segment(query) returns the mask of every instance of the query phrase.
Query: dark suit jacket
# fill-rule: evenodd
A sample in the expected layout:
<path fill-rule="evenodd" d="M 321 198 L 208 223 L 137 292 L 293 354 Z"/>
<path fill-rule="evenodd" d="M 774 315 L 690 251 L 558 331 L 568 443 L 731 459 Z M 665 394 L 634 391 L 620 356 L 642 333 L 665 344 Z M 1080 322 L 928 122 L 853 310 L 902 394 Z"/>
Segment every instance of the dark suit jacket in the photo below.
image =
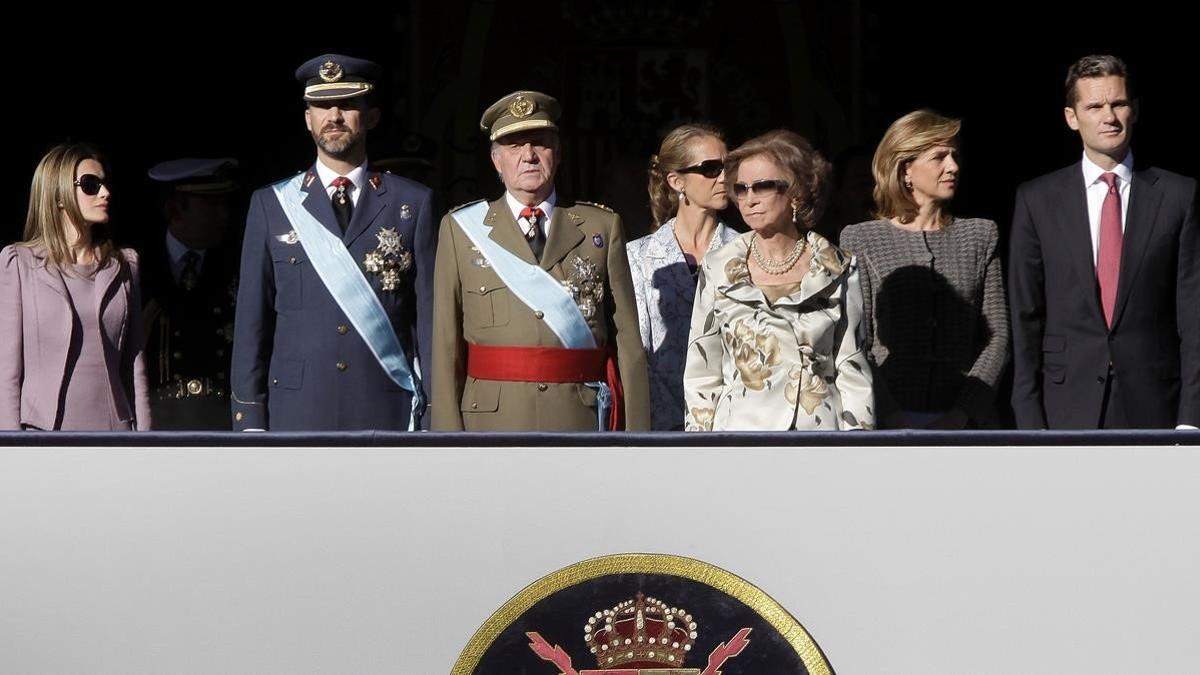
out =
<path fill-rule="evenodd" d="M 1112 404 L 1130 428 L 1169 428 L 1179 424 L 1200 425 L 1200 246 L 1195 209 L 1196 181 L 1155 168 L 1134 172 L 1126 221 L 1114 318 L 1111 329 L 1106 325 L 1099 298 L 1081 163 L 1076 164 L 1021 185 L 1018 190 L 1010 245 L 1009 282 L 1014 348 L 1013 404 L 1019 428 L 1086 429 L 1100 425 L 1106 386 L 1112 386 Z M 1108 383 L 1110 364 L 1115 382 Z"/>
<path fill-rule="evenodd" d="M 60 271 L 48 261 L 44 248 L 12 245 L 0 251 L 0 315 L 6 323 L 0 336 L 0 429 L 17 430 L 27 425 L 48 431 L 58 428 L 70 349 L 76 324 L 74 307 Z M 138 261 L 134 249 L 121 249 L 127 263 L 121 265 L 115 260 L 97 272 L 95 286 L 100 333 L 85 334 L 84 339 L 101 339 L 109 381 L 120 420 L 131 421 L 136 430 L 151 429 L 151 417 L 144 364 Z"/>
<path fill-rule="evenodd" d="M 391 380 L 309 263 L 303 245 L 287 236 L 293 229 L 270 186 L 256 191 L 251 199 L 243 247 L 231 376 L 233 429 L 305 430 L 408 429 L 412 396 Z M 433 276 L 436 239 L 432 223 L 431 190 L 401 177 L 369 171 L 345 234 L 340 237 L 376 293 L 390 320 L 412 369 L 415 356 L 429 372 Z M 403 274 L 397 291 L 383 291 L 378 274 L 366 272 L 362 264 L 367 253 L 377 248 L 381 230 L 393 228 L 401 235 L 403 247 L 412 253 L 412 266 Z M 305 208 L 331 232 L 341 233 L 330 201 L 313 167 L 305 177 Z M 428 386 L 423 396 L 428 406 Z"/>

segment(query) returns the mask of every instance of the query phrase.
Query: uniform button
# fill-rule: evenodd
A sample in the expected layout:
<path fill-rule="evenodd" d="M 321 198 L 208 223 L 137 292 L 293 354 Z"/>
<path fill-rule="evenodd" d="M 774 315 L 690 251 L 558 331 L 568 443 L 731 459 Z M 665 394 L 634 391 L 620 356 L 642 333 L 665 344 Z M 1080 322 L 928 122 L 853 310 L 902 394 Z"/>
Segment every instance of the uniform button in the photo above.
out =
<path fill-rule="evenodd" d="M 471 408 L 473 409 L 477 409 L 478 407 L 478 406 L 477 402 L 472 402 L 471 404 Z"/>
<path fill-rule="evenodd" d="M 297 260 L 295 257 L 290 257 L 289 260 L 290 264 L 296 264 Z"/>
<path fill-rule="evenodd" d="M 244 417 L 243 413 L 238 411 L 235 415 L 235 420 L 238 421 L 242 421 Z"/>
<path fill-rule="evenodd" d="M 486 286 L 480 286 L 479 288 L 479 292 L 482 293 L 486 292 Z"/>
<path fill-rule="evenodd" d="M 279 383 L 278 379 L 277 378 L 273 378 L 272 380 L 272 384 L 277 386 Z"/>
<path fill-rule="evenodd" d="M 547 391 L 548 387 L 548 385 L 544 383 L 537 383 L 537 388 L 539 392 L 543 392 Z"/>
<path fill-rule="evenodd" d="M 340 371 L 346 371 L 348 368 L 348 364 L 344 362 L 339 362 L 336 364 L 336 368 Z"/>
<path fill-rule="evenodd" d="M 543 311 L 537 310 L 539 311 L 535 311 L 535 317 L 540 320 L 543 319 L 544 315 Z"/>
<path fill-rule="evenodd" d="M 1105 377 L 1101 376 L 1097 376 L 1097 383 L 1100 384 L 1104 384 L 1105 382 Z"/>
<path fill-rule="evenodd" d="M 341 335 L 345 335 L 349 332 L 349 327 L 344 324 L 337 326 L 337 333 Z"/>
<path fill-rule="evenodd" d="M 182 357 L 182 353 L 180 352 L 174 352 L 171 356 L 175 359 L 181 359 Z"/>

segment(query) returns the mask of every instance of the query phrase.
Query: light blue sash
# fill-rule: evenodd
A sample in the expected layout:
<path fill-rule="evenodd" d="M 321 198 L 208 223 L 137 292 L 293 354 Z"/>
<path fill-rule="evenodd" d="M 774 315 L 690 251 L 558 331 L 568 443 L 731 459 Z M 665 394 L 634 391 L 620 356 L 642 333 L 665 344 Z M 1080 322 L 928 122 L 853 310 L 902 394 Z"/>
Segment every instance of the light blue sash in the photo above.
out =
<path fill-rule="evenodd" d="M 489 262 L 496 273 L 515 296 L 531 309 L 543 312 L 543 320 L 567 348 L 593 348 L 597 346 L 591 331 L 574 300 L 561 284 L 544 270 L 519 258 L 490 238 L 491 226 L 483 223 L 489 207 L 488 202 L 480 202 L 451 213 L 460 227 Z"/>
<path fill-rule="evenodd" d="M 419 416 L 424 407 L 419 379 L 410 371 L 405 354 L 388 316 L 375 292 L 342 241 L 311 215 L 303 206 L 304 193 L 301 189 L 305 174 L 301 174 L 272 186 L 275 194 L 318 276 L 390 378 L 400 387 L 412 393 L 412 407 L 409 430 L 416 429 Z"/>

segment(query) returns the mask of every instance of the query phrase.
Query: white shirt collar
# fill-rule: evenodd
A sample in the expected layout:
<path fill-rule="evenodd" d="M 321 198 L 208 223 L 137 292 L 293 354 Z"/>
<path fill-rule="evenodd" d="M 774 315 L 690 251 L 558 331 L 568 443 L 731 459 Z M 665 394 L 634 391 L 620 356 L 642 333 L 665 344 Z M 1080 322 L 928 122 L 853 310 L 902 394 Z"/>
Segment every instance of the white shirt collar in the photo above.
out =
<path fill-rule="evenodd" d="M 355 186 L 350 192 L 352 201 L 357 205 L 358 197 L 365 182 L 367 162 L 365 161 L 344 176 L 349 178 Z M 327 193 L 332 194 L 332 182 L 341 175 L 324 165 L 319 158 L 315 164 L 318 176 Z"/>
<path fill-rule="evenodd" d="M 542 227 L 548 232 L 548 228 L 556 202 L 556 191 L 552 191 L 546 200 L 535 206 L 542 210 L 544 214 Z M 520 218 L 520 213 L 527 206 L 515 198 L 511 193 L 506 190 L 505 195 L 506 201 L 513 214 L 513 217 L 520 227 L 525 227 Z"/>
<path fill-rule="evenodd" d="M 1089 187 L 1100 181 L 1101 175 L 1108 172 L 1093 162 L 1085 153 L 1082 160 L 1082 168 L 1085 187 Z M 1118 176 L 1121 185 L 1128 184 L 1132 181 L 1133 173 L 1133 154 L 1131 149 L 1122 162 L 1111 170 Z"/>

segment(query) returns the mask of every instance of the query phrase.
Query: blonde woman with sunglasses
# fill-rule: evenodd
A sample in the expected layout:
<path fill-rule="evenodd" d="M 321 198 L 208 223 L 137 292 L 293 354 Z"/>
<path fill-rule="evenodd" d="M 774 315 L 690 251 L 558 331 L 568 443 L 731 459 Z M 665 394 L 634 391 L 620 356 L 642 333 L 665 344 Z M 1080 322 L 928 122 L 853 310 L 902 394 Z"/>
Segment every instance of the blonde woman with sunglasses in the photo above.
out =
<path fill-rule="evenodd" d="M 683 426 L 683 373 L 698 267 L 704 257 L 735 238 L 738 234 L 719 220 L 720 212 L 727 204 L 724 176 L 724 159 L 727 153 L 722 132 L 715 127 L 702 124 L 687 124 L 675 128 L 664 137 L 658 152 L 650 158 L 648 188 L 654 229 L 651 234 L 628 243 L 627 250 L 639 318 L 640 333 L 648 361 L 652 406 L 652 430 L 681 430 Z"/>
<path fill-rule="evenodd" d="M 33 177 L 23 241 L 0 250 L 0 315 L 5 321 L 0 347 L 0 429 L 95 431 L 147 430 L 151 423 L 144 365 L 138 261 L 134 250 L 115 248 L 107 233 L 111 193 L 106 162 L 94 148 L 80 143 L 53 147 L 39 162 Z"/>
<path fill-rule="evenodd" d="M 755 430 L 759 431 L 872 429 L 875 423 L 871 373 L 864 349 L 862 300 L 855 261 L 811 229 L 820 217 L 828 193 L 830 165 L 804 138 L 782 129 L 752 139 L 726 156 L 724 181 L 750 231 L 704 259 L 694 305 L 684 378 L 686 430 L 695 431 Z"/>

